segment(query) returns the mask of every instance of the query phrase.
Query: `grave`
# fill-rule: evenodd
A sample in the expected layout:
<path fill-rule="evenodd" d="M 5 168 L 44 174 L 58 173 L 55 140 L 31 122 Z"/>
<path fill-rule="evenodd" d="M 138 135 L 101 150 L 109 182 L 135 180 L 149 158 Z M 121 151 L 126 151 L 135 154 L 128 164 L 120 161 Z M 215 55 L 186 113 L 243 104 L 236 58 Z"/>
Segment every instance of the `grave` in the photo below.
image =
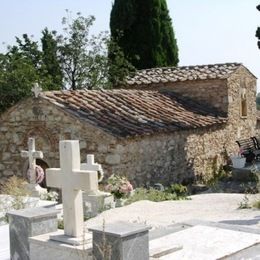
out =
<path fill-rule="evenodd" d="M 247 228 L 240 228 L 239 226 L 216 223 L 212 222 L 192 221 L 186 223 L 182 223 L 169 226 L 168 231 L 167 229 L 161 230 L 161 234 L 158 235 L 159 231 L 151 232 L 150 238 L 149 249 L 150 259 L 163 260 L 167 260 L 180 259 L 187 260 L 191 259 L 195 260 L 230 259 L 259 259 L 260 255 L 259 247 L 260 249 L 260 230 Z M 253 258 L 246 258 L 249 256 Z"/>
<path fill-rule="evenodd" d="M 21 156 L 24 158 L 28 158 L 29 162 L 29 170 L 28 168 L 29 176 L 29 183 L 27 186 L 27 188 L 31 196 L 35 196 L 38 197 L 42 194 L 47 192 L 47 190 L 42 188 L 37 182 L 36 167 L 36 159 L 39 158 L 43 158 L 43 154 L 42 151 L 36 151 L 35 148 L 35 139 L 33 138 L 29 138 L 28 141 L 28 151 L 22 150 L 21 152 Z"/>
<path fill-rule="evenodd" d="M 96 194 L 98 187 L 98 177 L 96 171 L 81 170 L 79 143 L 78 141 L 60 141 L 60 169 L 47 169 L 47 185 L 62 188 L 63 199 L 64 219 L 64 231 L 60 231 L 49 233 L 43 233 L 29 238 L 30 260 L 45 260 L 47 251 L 49 260 L 64 259 L 96 259 L 101 260 L 103 255 L 109 255 L 110 259 L 131 260 L 133 259 L 138 260 L 155 259 L 159 260 L 180 259 L 234 259 L 238 255 L 242 258 L 254 254 L 260 247 L 260 231 L 247 228 L 241 228 L 237 226 L 219 223 L 205 223 L 198 221 L 187 221 L 176 226 L 169 226 L 162 230 L 152 230 L 150 234 L 149 249 L 148 246 L 148 232 L 149 228 L 145 225 L 136 223 L 126 223 L 118 222 L 106 224 L 102 226 L 91 228 L 92 234 L 84 230 L 82 195 L 82 190 L 86 190 L 87 194 Z M 21 226 L 21 229 L 16 229 L 15 235 L 19 238 L 19 233 L 23 234 L 28 229 L 20 219 L 28 215 L 21 212 L 15 212 L 11 217 L 10 230 L 16 226 Z M 45 214 L 35 211 L 29 218 L 31 223 L 40 218 Z M 50 214 L 51 222 L 54 223 L 53 213 Z M 250 259 L 258 259 L 254 257 Z"/>
<path fill-rule="evenodd" d="M 58 188 L 62 190 L 63 211 L 64 225 L 64 235 L 51 236 L 52 239 L 75 245 L 78 245 L 84 243 L 83 209 L 82 190 L 85 190 L 89 194 L 95 194 L 98 189 L 98 179 L 97 172 L 91 171 L 81 170 L 80 159 L 79 141 L 60 141 L 59 147 L 60 153 L 60 164 L 61 168 L 57 169 L 46 169 L 46 178 L 47 186 Z"/>
<path fill-rule="evenodd" d="M 90 217 L 94 217 L 100 213 L 102 211 L 113 207 L 114 201 L 113 197 L 110 193 L 99 191 L 101 190 L 95 190 L 97 191 L 91 193 L 87 192 L 83 192 L 83 204 L 84 216 L 88 218 Z M 82 163 L 81 166 L 81 170 L 83 170 L 95 172 L 95 176 L 98 176 L 98 172 L 99 173 L 98 182 L 101 182 L 103 178 L 103 170 L 101 165 L 94 162 L 94 155 L 90 154 L 88 154 L 86 158 L 86 163 Z"/>
<path fill-rule="evenodd" d="M 42 200 L 38 197 L 32 197 L 24 196 L 19 198 L 19 201 L 15 201 L 18 199 L 10 195 L 2 194 L 0 194 L 0 225 L 2 225 L 6 224 L 6 220 L 5 215 L 7 212 L 15 209 L 14 207 L 34 208 L 37 207 L 54 207 L 57 203 L 56 201 L 52 201 Z"/>

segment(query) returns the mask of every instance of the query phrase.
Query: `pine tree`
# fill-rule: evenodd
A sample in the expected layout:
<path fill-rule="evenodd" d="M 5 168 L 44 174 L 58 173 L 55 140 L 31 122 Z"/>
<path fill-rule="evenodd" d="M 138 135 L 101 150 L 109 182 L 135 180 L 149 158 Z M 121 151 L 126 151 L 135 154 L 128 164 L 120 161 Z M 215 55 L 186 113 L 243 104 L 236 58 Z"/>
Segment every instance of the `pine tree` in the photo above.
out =
<path fill-rule="evenodd" d="M 178 50 L 177 43 L 168 10 L 166 0 L 115 0 L 112 9 L 110 19 L 110 28 L 112 37 L 122 49 L 125 55 L 137 69 L 142 69 L 155 67 L 172 66 L 177 66 L 179 61 L 178 56 Z"/>

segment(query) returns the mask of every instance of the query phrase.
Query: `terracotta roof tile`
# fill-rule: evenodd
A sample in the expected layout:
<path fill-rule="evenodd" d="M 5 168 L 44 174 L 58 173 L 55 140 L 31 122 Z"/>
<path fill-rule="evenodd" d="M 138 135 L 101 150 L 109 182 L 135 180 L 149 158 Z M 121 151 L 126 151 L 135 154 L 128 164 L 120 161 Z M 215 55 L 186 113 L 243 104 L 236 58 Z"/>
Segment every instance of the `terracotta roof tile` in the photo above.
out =
<path fill-rule="evenodd" d="M 223 63 L 225 64 L 220 64 L 193 66 L 174 67 L 156 68 L 141 70 L 137 71 L 134 76 L 128 77 L 126 81 L 127 85 L 145 85 L 162 83 L 182 81 L 200 80 L 213 79 L 224 79 L 229 77 L 236 69 L 242 65 L 241 63 Z"/>
<path fill-rule="evenodd" d="M 224 123 L 227 119 L 224 115 L 212 108 L 207 107 L 203 104 L 199 104 L 189 99 L 180 97 L 172 92 L 132 90 L 119 89 L 117 90 L 107 90 L 103 91 L 93 90 L 61 91 L 54 91 L 44 92 L 39 96 L 43 98 L 88 122 L 114 135 L 123 137 L 130 136 L 150 134 L 158 132 L 163 132 L 199 128 Z"/>

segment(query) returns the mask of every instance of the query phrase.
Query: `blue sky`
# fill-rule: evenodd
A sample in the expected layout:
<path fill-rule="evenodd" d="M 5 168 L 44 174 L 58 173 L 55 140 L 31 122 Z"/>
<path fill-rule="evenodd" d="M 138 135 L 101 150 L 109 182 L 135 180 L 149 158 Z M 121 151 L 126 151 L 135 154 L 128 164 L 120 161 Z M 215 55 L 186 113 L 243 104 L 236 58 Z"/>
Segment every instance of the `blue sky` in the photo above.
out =
<path fill-rule="evenodd" d="M 242 62 L 260 79 L 260 51 L 256 46 L 257 39 L 254 37 L 257 26 L 260 26 L 260 13 L 256 9 L 256 5 L 260 4 L 260 0 L 167 0 L 179 48 L 180 65 L 210 64 L 214 63 L 231 62 Z M 96 33 L 109 29 L 109 17 L 112 5 L 112 0 L 37 0 L 9 0 L 1 2 L 0 17 L 0 43 L 5 42 L 8 44 L 13 44 L 16 36 L 20 36 L 24 33 L 32 34 L 37 41 L 39 39 L 41 30 L 46 26 L 50 29 L 61 31 L 61 20 L 65 13 L 65 9 L 68 9 L 74 13 L 80 11 L 84 16 L 93 15 L 97 18 L 92 31 Z M 0 51 L 4 51 L 5 47 L 1 44 Z"/>

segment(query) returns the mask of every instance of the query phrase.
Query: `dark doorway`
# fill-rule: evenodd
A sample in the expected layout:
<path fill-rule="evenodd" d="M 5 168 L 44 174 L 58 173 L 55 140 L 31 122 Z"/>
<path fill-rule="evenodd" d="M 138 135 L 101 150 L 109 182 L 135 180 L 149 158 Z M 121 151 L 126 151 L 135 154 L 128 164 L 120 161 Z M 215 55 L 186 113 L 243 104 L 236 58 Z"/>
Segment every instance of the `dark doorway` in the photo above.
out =
<path fill-rule="evenodd" d="M 36 159 L 36 164 L 41 167 L 44 171 L 44 178 L 42 182 L 38 184 L 43 188 L 47 188 L 46 181 L 46 169 L 49 168 L 48 164 L 44 161 L 40 159 Z"/>

